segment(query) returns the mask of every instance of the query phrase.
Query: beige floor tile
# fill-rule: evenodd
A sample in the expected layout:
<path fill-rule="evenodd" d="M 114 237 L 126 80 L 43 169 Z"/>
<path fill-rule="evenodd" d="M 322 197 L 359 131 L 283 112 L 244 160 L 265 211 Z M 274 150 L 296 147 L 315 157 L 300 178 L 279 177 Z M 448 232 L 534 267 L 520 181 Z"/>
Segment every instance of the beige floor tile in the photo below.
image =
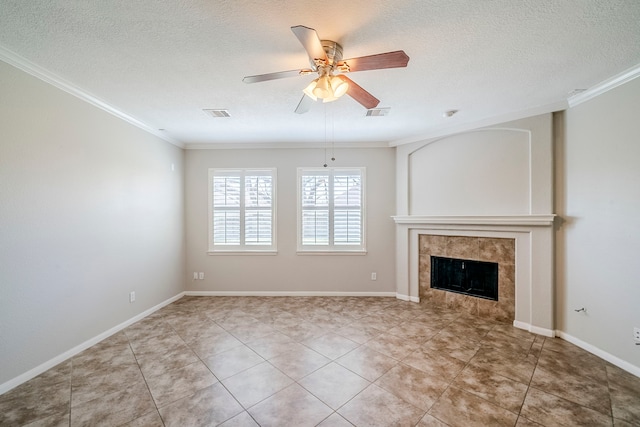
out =
<path fill-rule="evenodd" d="M 295 347 L 299 347 L 299 344 L 286 335 L 279 332 L 275 332 L 265 336 L 248 342 L 247 345 L 259 355 L 265 359 L 269 359 L 292 350 Z"/>
<path fill-rule="evenodd" d="M 392 335 L 388 333 L 385 333 L 365 343 L 364 345 L 376 351 L 398 360 L 401 360 L 420 347 L 421 341 L 409 340 Z"/>
<path fill-rule="evenodd" d="M 447 425 L 515 425 L 521 427 L 576 425 L 613 425 L 623 427 L 640 426 L 640 379 L 565 341 L 536 335 L 503 323 L 492 322 L 425 301 L 419 305 L 390 298 L 363 297 L 186 297 L 166 306 L 33 379 L 0 396 L 0 425 L 41 426 L 97 425 L 160 426 L 173 424 L 190 425 L 258 426 L 247 409 L 263 408 L 264 424 L 292 425 L 287 416 L 321 426 L 376 425 L 442 426 Z M 298 413 L 288 416 L 287 406 L 303 408 Z M 151 393 L 162 406 L 159 413 Z M 220 383 L 211 370 L 224 379 Z"/>
<path fill-rule="evenodd" d="M 533 375 L 537 361 L 535 357 L 528 354 L 520 353 L 516 353 L 490 348 L 481 348 L 469 362 L 470 364 L 525 384 L 529 383 Z"/>
<path fill-rule="evenodd" d="M 331 332 L 330 333 L 304 341 L 301 343 L 307 346 L 328 358 L 334 360 L 349 352 L 360 345 L 359 344 L 349 339 L 335 333 Z"/>
<path fill-rule="evenodd" d="M 286 420 L 286 424 L 299 427 L 309 426 L 310 427 L 315 426 L 331 414 L 332 410 L 302 387 L 297 384 L 292 385 L 280 391 L 247 410 L 260 426 L 268 427 L 271 426 L 278 427 L 283 425 L 283 420 Z"/>
<path fill-rule="evenodd" d="M 164 427 L 164 424 L 157 410 L 153 410 L 153 411 L 133 420 L 128 423 L 124 424 L 123 427 Z"/>
<path fill-rule="evenodd" d="M 568 372 L 556 371 L 549 371 L 538 365 L 535 370 L 530 386 L 543 391 L 595 410 L 607 415 L 611 416 L 611 403 L 609 391 L 607 384 L 595 381 L 587 377 L 576 375 Z"/>
<path fill-rule="evenodd" d="M 228 420 L 241 413 L 243 409 L 228 391 L 223 387 L 221 383 L 216 383 L 200 390 L 169 405 L 158 409 L 166 427 L 176 426 L 179 427 L 188 426 L 206 426 L 217 425 Z"/>
<path fill-rule="evenodd" d="M 171 349 L 164 353 L 137 357 L 138 363 L 145 378 L 161 375 L 166 372 L 186 366 L 200 361 L 197 355 L 189 348 L 186 345 L 181 347 Z"/>
<path fill-rule="evenodd" d="M 22 425 L 24 427 L 68 427 L 70 424 L 70 413 L 68 412 L 66 413 L 53 415 Z M 5 424 L 0 424 L 1 425 Z"/>
<path fill-rule="evenodd" d="M 294 382 L 292 379 L 284 374 L 268 362 L 260 364 L 233 376 L 222 381 L 224 385 L 240 403 L 245 409 L 249 408 L 264 399 L 283 389 Z"/>
<path fill-rule="evenodd" d="M 472 394 L 450 386 L 442 395 L 429 411 L 429 414 L 453 427 L 457 427 L 514 426 L 518 416 L 507 410 L 491 403 Z"/>
<path fill-rule="evenodd" d="M 71 414 L 71 427 L 90 425 L 121 425 L 136 419 L 154 410 L 155 408 L 152 397 L 144 383 L 131 387 L 127 387 L 117 392 L 84 403 L 72 409 Z"/>
<path fill-rule="evenodd" d="M 337 409 L 360 392 L 370 384 L 370 382 L 339 365 L 335 363 L 330 363 L 302 379 L 298 383 L 334 410 Z"/>
<path fill-rule="evenodd" d="M 362 377 L 372 382 L 376 380 L 385 373 L 399 363 L 397 360 L 378 352 L 366 346 L 362 346 L 339 358 L 336 362 Z"/>
<path fill-rule="evenodd" d="M 242 342 L 226 331 L 222 331 L 221 333 L 203 337 L 189 343 L 189 347 L 201 358 L 205 358 L 213 356 L 220 353 L 243 345 Z"/>
<path fill-rule="evenodd" d="M 248 412 L 244 411 L 239 414 L 219 425 L 219 427 L 260 427 L 251 416 Z"/>
<path fill-rule="evenodd" d="M 640 378 L 637 377 L 619 368 L 612 365 L 607 365 L 606 368 L 611 399 L 613 415 L 616 419 L 638 425 L 640 425 Z"/>
<path fill-rule="evenodd" d="M 461 360 L 467 362 L 473 357 L 480 348 L 480 343 L 472 340 L 466 340 L 455 335 L 441 330 L 439 333 L 429 340 L 424 343 L 422 347 L 429 351 L 438 352 Z"/>
<path fill-rule="evenodd" d="M 372 384 L 353 399 L 337 411 L 344 418 L 356 426 L 382 427 L 393 426 L 415 426 L 424 415 L 424 411 L 414 406 L 373 384 Z"/>
<path fill-rule="evenodd" d="M 353 425 L 337 413 L 333 413 L 319 424 L 318 423 L 318 427 L 353 427 Z"/>
<path fill-rule="evenodd" d="M 402 360 L 403 363 L 425 372 L 430 375 L 441 379 L 445 381 L 452 381 L 459 373 L 465 367 L 466 363 L 457 358 L 436 352 L 430 351 L 424 348 L 420 348 L 415 351 Z"/>
<path fill-rule="evenodd" d="M 192 394 L 201 389 L 209 386 L 217 382 L 217 378 L 212 374 L 204 363 L 200 361 L 174 370 L 168 371 L 160 375 L 146 378 L 146 381 L 157 407 L 160 408 L 184 397 Z"/>
<path fill-rule="evenodd" d="M 270 363 L 288 376 L 294 380 L 298 380 L 315 371 L 331 362 L 331 360 L 320 354 L 302 345 L 301 346 L 287 353 L 284 353 L 269 360 Z"/>
<path fill-rule="evenodd" d="M 436 418 L 428 414 L 425 414 L 424 416 L 416 426 L 417 427 L 447 427 L 449 426 Z"/>
<path fill-rule="evenodd" d="M 376 381 L 375 384 L 420 409 L 428 411 L 448 386 L 448 382 L 440 380 L 437 376 L 430 375 L 425 372 L 401 363 L 390 370 Z"/>
<path fill-rule="evenodd" d="M 476 367 L 472 365 L 468 365 L 456 378 L 452 385 L 458 388 L 471 393 L 499 406 L 517 414 L 520 410 L 528 388 L 528 384 L 523 384 L 483 369 Z"/>
<path fill-rule="evenodd" d="M 136 364 L 129 364 L 127 365 L 113 366 L 111 370 L 105 370 L 103 367 L 94 374 L 89 374 L 83 377 L 74 378 L 71 389 L 71 408 L 100 397 L 120 391 L 127 387 L 145 382 L 139 368 Z"/>
<path fill-rule="evenodd" d="M 265 360 L 247 346 L 243 345 L 226 351 L 207 358 L 203 360 L 217 378 L 222 379 L 229 377 L 265 361 Z"/>
<path fill-rule="evenodd" d="M 336 331 L 336 333 L 357 343 L 362 344 L 379 335 L 384 332 L 372 326 L 366 325 L 355 325 L 351 324 L 341 328 Z"/>
<path fill-rule="evenodd" d="M 521 410 L 521 416 L 529 420 L 536 422 L 545 426 L 612 426 L 612 418 L 592 409 L 581 406 L 575 403 L 530 387 Z"/>

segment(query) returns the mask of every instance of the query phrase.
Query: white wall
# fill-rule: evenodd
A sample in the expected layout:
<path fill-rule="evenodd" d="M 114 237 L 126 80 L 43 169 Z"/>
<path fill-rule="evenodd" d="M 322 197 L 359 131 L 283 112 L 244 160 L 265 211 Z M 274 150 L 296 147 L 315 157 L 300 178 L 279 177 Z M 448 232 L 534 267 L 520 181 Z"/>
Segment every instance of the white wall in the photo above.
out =
<path fill-rule="evenodd" d="M 7 382 L 183 291 L 184 282 L 183 151 L 85 102 L 0 61 L 0 385 Z M 136 291 L 137 301 L 129 304 L 129 291 Z"/>
<path fill-rule="evenodd" d="M 553 213 L 553 160 L 552 119 L 550 113 L 498 125 L 397 147 L 397 215 L 545 215 Z"/>
<path fill-rule="evenodd" d="M 336 162 L 329 162 L 336 167 L 366 167 L 367 255 L 296 255 L 296 167 L 321 167 L 326 157 L 323 149 L 217 150 L 186 150 L 186 188 L 187 272 L 200 271 L 205 272 L 205 280 L 189 280 L 187 286 L 189 291 L 266 292 L 347 292 L 370 293 L 395 291 L 394 246 L 394 226 L 391 216 L 394 212 L 395 189 L 394 184 L 394 150 L 390 148 L 373 148 L 369 149 L 335 149 Z M 207 170 L 212 167 L 277 167 L 277 235 L 278 253 L 274 256 L 253 256 L 207 255 L 207 190 Z M 371 272 L 377 272 L 377 281 L 371 281 Z"/>
<path fill-rule="evenodd" d="M 562 220 L 557 232 L 556 243 L 557 326 L 570 338 L 574 338 L 606 352 L 636 367 L 635 372 L 640 372 L 640 346 L 634 345 L 632 334 L 634 326 L 640 327 L 640 122 L 640 77 L 632 81 L 576 106 L 557 116 L 556 189 L 556 209 Z M 586 313 L 573 311 L 585 307 Z"/>

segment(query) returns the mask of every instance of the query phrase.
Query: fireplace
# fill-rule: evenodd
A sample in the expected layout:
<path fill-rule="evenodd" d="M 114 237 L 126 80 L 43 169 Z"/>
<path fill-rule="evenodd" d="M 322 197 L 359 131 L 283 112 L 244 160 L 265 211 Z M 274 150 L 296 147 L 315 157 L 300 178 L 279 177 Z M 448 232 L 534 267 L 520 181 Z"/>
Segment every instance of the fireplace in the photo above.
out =
<path fill-rule="evenodd" d="M 546 336 L 553 336 L 553 215 L 528 215 L 524 216 L 492 216 L 464 217 L 394 216 L 397 227 L 397 265 L 407 267 L 397 269 L 397 298 L 412 301 L 445 306 L 463 312 L 474 313 L 479 316 L 506 322 L 512 320 L 513 326 Z M 494 301 L 431 288 L 430 282 L 431 266 L 430 255 L 493 262 L 498 262 L 498 301 Z M 509 251 L 499 248 L 489 242 L 499 243 L 506 241 L 512 241 Z M 508 254 L 512 261 L 506 262 L 492 257 Z M 454 245 L 450 245 L 449 238 L 461 239 Z"/>
<path fill-rule="evenodd" d="M 471 260 L 442 257 L 431 255 L 431 288 L 458 293 L 465 295 L 497 301 L 498 299 L 498 264 L 494 262 L 487 262 Z"/>
<path fill-rule="evenodd" d="M 491 237 L 444 235 L 422 233 L 417 235 L 419 262 L 417 266 L 419 281 L 419 296 L 421 300 L 495 321 L 512 323 L 515 319 L 515 239 Z M 440 277 L 453 282 L 448 289 L 444 289 L 432 280 Z M 489 295 L 483 282 L 495 280 L 495 294 Z M 472 281 L 476 281 L 475 288 L 487 295 L 472 295 L 467 290 Z M 469 267 L 476 272 L 480 277 L 471 278 L 468 273 Z M 437 265 L 434 271 L 434 258 L 439 265 L 439 260 L 444 260 L 444 266 Z M 488 272 L 480 272 L 481 268 L 486 267 Z M 446 271 L 450 266 L 453 271 Z"/>

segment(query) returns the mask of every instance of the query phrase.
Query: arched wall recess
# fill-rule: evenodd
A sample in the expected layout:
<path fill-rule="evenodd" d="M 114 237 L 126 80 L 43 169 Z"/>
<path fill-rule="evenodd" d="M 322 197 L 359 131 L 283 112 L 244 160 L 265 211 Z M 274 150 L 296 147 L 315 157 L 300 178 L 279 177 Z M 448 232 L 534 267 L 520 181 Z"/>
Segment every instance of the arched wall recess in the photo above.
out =
<path fill-rule="evenodd" d="M 531 131 L 527 129 L 507 128 L 482 129 L 446 137 L 426 143 L 409 154 L 408 159 L 409 215 L 446 215 L 450 216 L 465 215 L 531 215 L 531 184 L 532 178 L 531 163 Z"/>

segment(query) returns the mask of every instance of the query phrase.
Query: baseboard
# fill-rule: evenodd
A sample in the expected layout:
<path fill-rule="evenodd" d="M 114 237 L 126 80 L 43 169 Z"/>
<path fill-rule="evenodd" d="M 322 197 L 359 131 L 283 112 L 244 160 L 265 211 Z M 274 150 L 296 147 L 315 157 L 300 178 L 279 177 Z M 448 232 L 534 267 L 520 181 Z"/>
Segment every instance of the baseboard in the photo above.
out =
<path fill-rule="evenodd" d="M 404 301 L 414 302 L 419 303 L 420 301 L 419 297 L 405 295 L 396 293 L 395 296 L 398 299 Z"/>
<path fill-rule="evenodd" d="M 525 322 L 514 320 L 513 325 L 515 327 L 521 329 L 540 335 L 547 337 L 556 337 L 556 331 L 551 329 L 543 328 L 535 326 Z"/>
<path fill-rule="evenodd" d="M 334 296 L 343 297 L 353 296 L 360 297 L 396 297 L 396 292 L 353 292 L 309 291 L 186 291 L 183 295 L 190 296 L 280 296 L 309 297 L 313 296 L 336 297 Z"/>
<path fill-rule="evenodd" d="M 28 381 L 70 358 L 118 332 L 165 306 L 174 302 L 184 296 L 183 292 L 153 307 L 102 333 L 59 355 L 24 373 L 0 385 L 0 395 Z"/>
<path fill-rule="evenodd" d="M 569 342 L 597 356 L 622 369 L 640 378 L 640 367 L 636 366 L 617 357 L 601 349 L 583 341 L 567 333 L 560 331 L 556 331 L 556 336 Z"/>

